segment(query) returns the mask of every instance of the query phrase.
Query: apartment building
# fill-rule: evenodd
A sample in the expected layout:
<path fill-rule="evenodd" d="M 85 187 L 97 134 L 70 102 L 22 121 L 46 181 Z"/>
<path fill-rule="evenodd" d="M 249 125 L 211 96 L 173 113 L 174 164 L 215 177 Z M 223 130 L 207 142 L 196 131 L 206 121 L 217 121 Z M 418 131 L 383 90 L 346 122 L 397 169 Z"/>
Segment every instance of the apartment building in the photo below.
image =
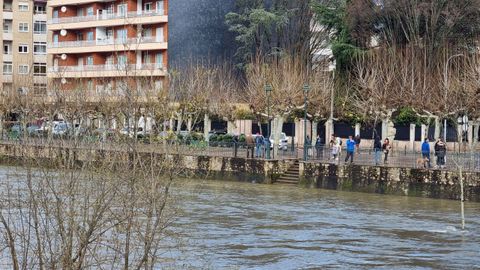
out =
<path fill-rule="evenodd" d="M 0 0 L 3 8 L 0 14 L 0 19 L 3 30 L 0 34 L 0 40 L 2 43 L 2 53 L 0 57 L 0 61 L 2 65 L 2 75 L 0 80 L 2 92 L 17 91 L 24 94 L 42 95 L 46 92 L 47 80 L 47 69 L 46 65 L 47 59 L 47 14 L 46 16 L 47 1 L 31 0 Z"/>
<path fill-rule="evenodd" d="M 165 79 L 167 66 L 168 30 L 168 0 L 125 0 L 109 1 L 87 0 L 48 0 L 49 18 L 48 22 L 49 40 L 47 51 L 49 58 L 49 67 L 47 73 L 49 80 L 49 90 L 84 90 L 90 97 L 104 94 L 119 95 L 125 90 L 124 85 L 126 81 L 135 81 L 136 88 L 161 89 Z"/>

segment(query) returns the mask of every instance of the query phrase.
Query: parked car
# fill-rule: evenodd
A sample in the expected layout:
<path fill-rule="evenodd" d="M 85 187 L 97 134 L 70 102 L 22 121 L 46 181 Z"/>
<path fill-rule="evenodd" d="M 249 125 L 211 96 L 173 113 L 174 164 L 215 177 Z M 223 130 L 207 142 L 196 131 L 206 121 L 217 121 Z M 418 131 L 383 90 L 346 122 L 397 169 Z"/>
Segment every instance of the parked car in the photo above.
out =
<path fill-rule="evenodd" d="M 53 124 L 52 135 L 56 137 L 64 137 L 68 136 L 71 130 L 71 126 L 68 122 L 64 122 L 62 121 L 60 122 L 54 122 Z"/>
<path fill-rule="evenodd" d="M 151 134 L 150 133 L 149 131 L 144 131 L 142 127 L 138 127 L 135 133 L 134 127 L 129 127 L 131 128 L 125 127 L 124 128 L 120 130 L 120 134 L 133 138 L 135 135 L 136 134 L 137 138 L 143 138 Z"/>
<path fill-rule="evenodd" d="M 43 135 L 43 134 L 42 130 L 40 126 L 35 124 L 30 124 L 32 125 L 28 125 L 27 130 L 27 134 L 30 136 L 34 136 L 38 137 Z"/>
<path fill-rule="evenodd" d="M 283 131 L 280 135 L 279 139 L 278 148 L 280 150 L 284 150 L 285 152 L 288 148 L 289 144 L 289 138 Z M 274 139 L 273 134 L 271 134 L 270 139 L 270 148 L 273 149 L 274 143 Z M 253 135 L 252 135 L 254 142 L 257 135 L 255 134 Z"/>

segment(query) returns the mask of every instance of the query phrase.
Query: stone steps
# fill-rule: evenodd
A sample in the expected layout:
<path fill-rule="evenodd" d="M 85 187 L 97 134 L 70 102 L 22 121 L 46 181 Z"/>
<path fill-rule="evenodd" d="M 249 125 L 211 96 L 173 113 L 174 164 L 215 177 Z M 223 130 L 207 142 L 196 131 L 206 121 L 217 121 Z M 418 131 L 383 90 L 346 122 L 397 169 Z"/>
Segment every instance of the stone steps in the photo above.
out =
<path fill-rule="evenodd" d="M 296 161 L 295 162 L 280 178 L 275 181 L 276 184 L 280 184 L 297 185 L 299 182 L 299 163 L 300 162 Z"/>

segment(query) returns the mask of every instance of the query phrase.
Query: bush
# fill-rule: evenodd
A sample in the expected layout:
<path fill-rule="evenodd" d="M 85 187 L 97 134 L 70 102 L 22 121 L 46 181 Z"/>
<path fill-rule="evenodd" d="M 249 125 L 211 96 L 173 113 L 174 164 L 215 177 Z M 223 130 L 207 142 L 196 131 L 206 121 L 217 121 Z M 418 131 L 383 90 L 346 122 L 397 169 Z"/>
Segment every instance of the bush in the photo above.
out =
<path fill-rule="evenodd" d="M 219 141 L 218 138 L 219 140 L 218 136 L 219 137 L 218 135 L 214 134 L 210 136 L 209 141 L 211 142 L 215 142 Z"/>
<path fill-rule="evenodd" d="M 428 120 L 424 118 L 418 116 L 418 115 L 412 108 L 408 107 L 403 107 L 398 110 L 395 114 L 393 118 L 393 120 L 394 124 L 406 126 L 407 125 L 414 124 L 419 125 L 428 123 Z"/>
<path fill-rule="evenodd" d="M 246 142 L 246 138 L 245 134 L 241 134 L 238 139 L 238 142 L 241 143 L 245 143 Z"/>
<path fill-rule="evenodd" d="M 224 136 L 223 134 L 222 141 L 223 142 L 232 142 L 233 140 L 233 136 L 229 134 L 225 134 Z"/>

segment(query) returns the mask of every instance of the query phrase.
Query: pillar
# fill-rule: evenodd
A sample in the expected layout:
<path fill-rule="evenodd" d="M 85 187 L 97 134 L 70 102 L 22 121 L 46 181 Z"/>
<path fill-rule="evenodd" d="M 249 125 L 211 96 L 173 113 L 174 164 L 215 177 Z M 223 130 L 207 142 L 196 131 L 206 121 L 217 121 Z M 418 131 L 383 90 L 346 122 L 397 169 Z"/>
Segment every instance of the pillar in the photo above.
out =
<path fill-rule="evenodd" d="M 383 120 L 382 123 L 382 127 L 381 132 L 382 140 L 386 140 L 384 139 L 388 138 L 387 131 L 388 133 L 388 122 L 387 120 Z"/>
<path fill-rule="evenodd" d="M 205 114 L 204 117 L 204 138 L 208 143 L 209 137 L 209 133 L 211 129 L 211 124 L 210 119 L 208 114 Z"/>
<path fill-rule="evenodd" d="M 235 134 L 236 132 L 236 127 L 235 122 L 231 121 L 227 121 L 227 134 Z"/>
<path fill-rule="evenodd" d="M 169 131 L 173 131 L 174 123 L 174 122 L 173 118 L 170 118 L 169 121 Z"/>
<path fill-rule="evenodd" d="M 237 120 L 235 121 L 236 129 L 236 133 L 241 134 L 243 134 L 247 136 L 250 135 L 252 135 L 252 120 Z"/>
<path fill-rule="evenodd" d="M 318 129 L 318 123 L 317 121 L 313 121 L 312 124 L 312 128 L 311 135 L 312 143 L 313 145 L 317 137 Z"/>
<path fill-rule="evenodd" d="M 421 127 L 421 141 L 422 143 L 425 139 L 426 138 L 427 138 L 428 127 L 426 125 L 422 124 Z"/>
<path fill-rule="evenodd" d="M 467 136 L 468 140 L 469 149 L 473 149 L 472 148 L 474 144 L 474 135 L 473 137 L 474 129 L 474 122 L 469 121 L 468 124 L 468 129 L 467 133 L 468 137 Z"/>
<path fill-rule="evenodd" d="M 325 143 L 327 143 L 329 142 L 331 137 L 334 133 L 334 123 L 332 119 L 330 119 L 325 122 Z"/>
<path fill-rule="evenodd" d="M 458 124 L 457 127 L 457 139 L 459 143 L 463 143 L 463 125 Z"/>
<path fill-rule="evenodd" d="M 410 124 L 409 136 L 410 146 L 412 151 L 415 151 L 415 133 L 416 125 L 414 124 Z"/>
<path fill-rule="evenodd" d="M 480 126 L 478 122 L 475 122 L 473 129 L 473 140 L 474 144 L 478 143 L 479 139 L 479 133 L 478 135 Z"/>
<path fill-rule="evenodd" d="M 305 121 L 307 122 L 305 123 L 303 119 L 299 120 L 298 119 L 295 123 L 295 129 L 296 139 L 296 143 L 299 145 L 304 145 L 304 137 L 305 139 L 304 132 L 304 126 L 306 125 L 307 129 L 307 135 L 310 136 L 311 130 L 311 124 L 309 120 Z"/>
<path fill-rule="evenodd" d="M 355 126 L 355 136 L 360 135 L 362 134 L 360 134 L 361 132 L 361 125 L 360 123 L 356 123 Z"/>

